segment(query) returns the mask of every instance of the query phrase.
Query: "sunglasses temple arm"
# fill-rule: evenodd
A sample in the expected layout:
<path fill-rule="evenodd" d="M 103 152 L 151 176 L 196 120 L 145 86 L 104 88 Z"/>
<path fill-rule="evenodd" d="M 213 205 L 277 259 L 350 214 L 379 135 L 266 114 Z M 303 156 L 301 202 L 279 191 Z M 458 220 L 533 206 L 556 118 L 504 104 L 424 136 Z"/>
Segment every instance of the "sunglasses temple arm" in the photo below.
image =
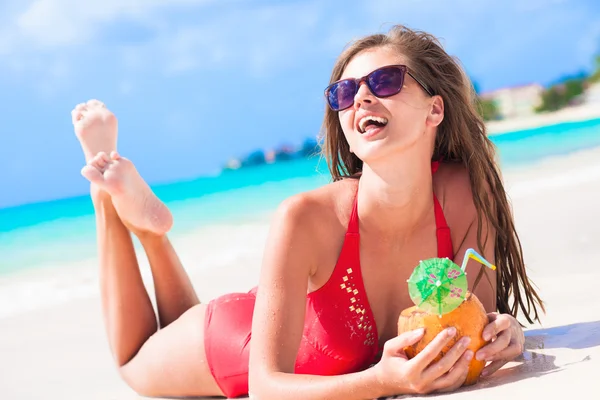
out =
<path fill-rule="evenodd" d="M 411 72 L 407 70 L 408 75 L 412 77 L 430 96 L 433 96 L 433 92 L 429 89 L 427 85 L 424 84 L 421 80 L 414 76 Z"/>

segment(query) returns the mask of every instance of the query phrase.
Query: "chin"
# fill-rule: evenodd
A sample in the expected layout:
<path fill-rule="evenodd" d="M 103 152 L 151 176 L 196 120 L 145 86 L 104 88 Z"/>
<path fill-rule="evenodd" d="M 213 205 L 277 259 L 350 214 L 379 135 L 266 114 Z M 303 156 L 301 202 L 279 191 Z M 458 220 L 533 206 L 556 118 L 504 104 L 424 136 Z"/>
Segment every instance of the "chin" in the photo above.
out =
<path fill-rule="evenodd" d="M 355 151 L 355 153 L 359 159 L 366 163 L 379 162 L 382 160 L 388 160 L 392 161 L 401 157 L 408 152 L 413 151 L 414 143 L 415 142 L 407 143 L 403 141 L 393 143 L 385 138 L 380 138 L 382 139 L 361 144 Z"/>
<path fill-rule="evenodd" d="M 431 154 L 430 150 L 423 151 L 412 146 L 405 146 L 392 149 L 384 149 L 387 151 L 369 151 L 357 156 L 362 160 L 364 164 L 369 166 L 371 169 L 375 169 L 383 167 L 388 167 L 392 165 L 399 165 L 400 163 L 414 165 L 426 159 L 428 163 L 431 157 L 430 154 Z"/>
<path fill-rule="evenodd" d="M 367 149 L 363 149 L 359 152 L 355 152 L 358 158 L 363 161 L 363 163 L 370 165 L 379 164 L 383 162 L 393 162 L 394 159 L 398 159 L 398 157 L 401 157 L 401 153 L 396 150 L 388 148 L 371 148 Z"/>

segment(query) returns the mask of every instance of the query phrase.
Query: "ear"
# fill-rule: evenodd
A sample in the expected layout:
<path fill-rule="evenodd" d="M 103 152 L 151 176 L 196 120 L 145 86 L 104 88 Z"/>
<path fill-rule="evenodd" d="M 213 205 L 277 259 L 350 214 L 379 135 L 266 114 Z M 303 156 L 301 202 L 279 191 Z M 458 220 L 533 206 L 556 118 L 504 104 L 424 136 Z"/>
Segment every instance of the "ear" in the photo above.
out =
<path fill-rule="evenodd" d="M 427 117 L 427 124 L 431 126 L 436 127 L 443 121 L 444 115 L 444 104 L 443 100 L 441 96 L 432 96 L 432 102 L 431 107 L 429 113 Z"/>

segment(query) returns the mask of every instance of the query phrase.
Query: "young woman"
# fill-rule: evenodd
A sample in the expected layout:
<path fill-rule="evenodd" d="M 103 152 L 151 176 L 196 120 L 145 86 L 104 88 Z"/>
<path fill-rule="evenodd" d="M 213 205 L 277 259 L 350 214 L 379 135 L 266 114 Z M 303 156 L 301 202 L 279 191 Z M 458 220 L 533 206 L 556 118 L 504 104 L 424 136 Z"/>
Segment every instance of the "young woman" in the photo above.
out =
<path fill-rule="evenodd" d="M 523 352 L 523 332 L 515 317 L 519 309 L 530 323 L 544 306 L 528 279 L 510 209 L 494 157 L 494 150 L 477 111 L 472 86 L 455 59 L 448 55 L 433 36 L 397 25 L 387 34 L 372 35 L 352 43 L 337 60 L 326 93 L 327 107 L 324 124 L 325 152 L 334 182 L 311 192 L 298 194 L 283 202 L 276 213 L 266 248 L 258 288 L 200 303 L 166 235 L 173 221 L 169 211 L 155 196 L 130 161 L 117 154 L 117 125 L 115 117 L 99 100 L 78 105 L 73 112 L 74 127 L 88 161 L 81 173 L 91 181 L 92 198 L 96 209 L 103 308 L 110 345 L 123 380 L 141 395 L 170 397 L 251 395 L 263 399 L 364 399 L 397 394 L 455 390 L 463 384 L 471 357 L 490 361 L 483 375 L 488 375 Z M 484 271 L 474 262 L 467 269 L 470 288 L 481 277 L 474 291 L 490 314 L 483 338 L 496 338 L 476 354 L 466 350 L 467 338 L 459 341 L 438 363 L 429 364 L 456 333 L 452 328 L 443 332 L 417 357 L 407 361 L 402 348 L 421 339 L 422 331 L 396 335 L 399 312 L 412 305 L 405 282 L 420 259 L 446 256 L 460 263 L 467 248 L 474 248 L 498 267 L 496 272 Z M 137 235 L 147 254 L 154 279 L 159 325 L 139 272 L 129 232 Z"/>

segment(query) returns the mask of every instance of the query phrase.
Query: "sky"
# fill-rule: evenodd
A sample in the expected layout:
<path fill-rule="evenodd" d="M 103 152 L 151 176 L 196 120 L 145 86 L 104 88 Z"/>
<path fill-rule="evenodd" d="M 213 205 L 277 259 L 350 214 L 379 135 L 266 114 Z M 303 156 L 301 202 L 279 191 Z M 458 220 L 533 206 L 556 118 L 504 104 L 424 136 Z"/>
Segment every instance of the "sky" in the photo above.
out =
<path fill-rule="evenodd" d="M 447 51 L 458 58 L 482 91 L 534 82 L 546 85 L 563 76 L 592 68 L 593 56 L 600 51 L 600 3 L 596 0 L 431 0 L 307 1 L 257 0 L 3 0 L 0 4 L 0 171 L 0 208 L 85 194 L 89 187 L 79 173 L 85 161 L 72 129 L 70 112 L 75 104 L 94 98 L 104 101 L 119 119 L 119 152 L 134 161 L 144 177 L 151 183 L 173 182 L 216 173 L 227 159 L 261 148 L 298 143 L 318 135 L 325 105 L 323 95 L 335 59 L 348 42 L 360 36 L 385 31 L 398 22 L 439 36 Z"/>

